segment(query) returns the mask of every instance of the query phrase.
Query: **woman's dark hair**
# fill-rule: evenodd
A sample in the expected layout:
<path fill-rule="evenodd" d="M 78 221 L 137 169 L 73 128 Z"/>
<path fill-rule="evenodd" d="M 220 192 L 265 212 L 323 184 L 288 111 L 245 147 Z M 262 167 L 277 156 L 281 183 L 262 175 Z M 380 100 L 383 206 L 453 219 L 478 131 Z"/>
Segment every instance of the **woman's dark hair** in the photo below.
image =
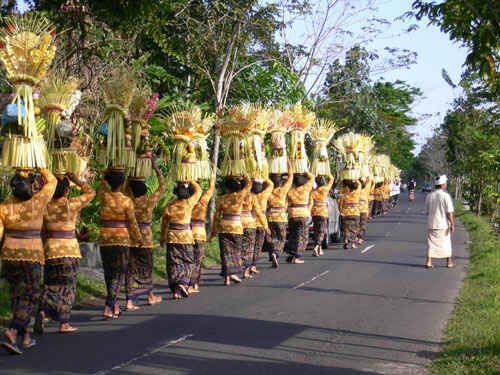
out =
<path fill-rule="evenodd" d="M 279 174 L 271 174 L 269 178 L 273 183 L 275 188 L 282 186 L 282 176 Z"/>
<path fill-rule="evenodd" d="M 135 198 L 145 195 L 147 192 L 147 187 L 144 181 L 138 180 L 130 180 L 129 183 L 130 188 Z"/>
<path fill-rule="evenodd" d="M 307 175 L 303 174 L 294 174 L 293 179 L 293 183 L 295 187 L 299 187 L 307 183 L 308 181 Z"/>
<path fill-rule="evenodd" d="M 349 180 L 343 180 L 342 184 L 346 187 L 351 191 L 353 191 L 357 189 L 357 183 L 355 181 Z"/>
<path fill-rule="evenodd" d="M 58 199 L 64 196 L 66 192 L 66 191 L 69 187 L 69 180 L 65 177 L 63 178 L 58 180 L 55 192 L 54 191 L 53 199 Z"/>
<path fill-rule="evenodd" d="M 33 175 L 29 175 L 28 177 L 23 177 L 18 174 L 13 176 L 10 184 L 13 192 L 13 196 L 23 201 L 26 201 L 32 198 L 33 194 L 32 184 L 33 184 L 35 179 Z"/>
<path fill-rule="evenodd" d="M 361 183 L 361 187 L 364 189 L 366 185 L 366 181 L 360 180 L 359 179 L 359 183 Z"/>
<path fill-rule="evenodd" d="M 227 177 L 224 183 L 225 184 L 225 188 L 228 193 L 238 192 L 242 190 L 244 187 L 242 183 L 239 179 L 232 177 Z"/>
<path fill-rule="evenodd" d="M 379 188 L 384 184 L 380 182 L 378 183 L 376 183 L 375 188 Z"/>
<path fill-rule="evenodd" d="M 326 177 L 324 176 L 317 176 L 315 179 L 315 181 L 318 187 L 325 186 L 327 183 Z"/>
<path fill-rule="evenodd" d="M 178 185 L 174 188 L 173 192 L 178 198 L 179 199 L 187 199 L 193 195 L 194 193 L 194 188 L 190 183 L 187 187 L 182 184 Z"/>
<path fill-rule="evenodd" d="M 124 183 L 125 179 L 125 176 L 123 172 L 115 171 L 110 171 L 105 175 L 105 179 L 113 190 L 117 188 Z"/>
<path fill-rule="evenodd" d="M 263 190 L 263 183 L 259 181 L 253 181 L 252 186 L 251 192 L 254 194 L 258 194 L 262 192 Z"/>

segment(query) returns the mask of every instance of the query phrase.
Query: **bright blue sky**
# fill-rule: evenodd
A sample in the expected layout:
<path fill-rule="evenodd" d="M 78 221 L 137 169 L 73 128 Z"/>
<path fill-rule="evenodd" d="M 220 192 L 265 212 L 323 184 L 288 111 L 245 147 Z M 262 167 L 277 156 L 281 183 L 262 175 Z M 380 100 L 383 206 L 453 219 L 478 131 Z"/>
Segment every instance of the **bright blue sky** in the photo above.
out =
<path fill-rule="evenodd" d="M 417 103 L 414 108 L 414 114 L 418 116 L 427 113 L 432 114 L 430 118 L 421 121 L 410 130 L 415 134 L 417 145 L 415 152 L 419 151 L 426 138 L 432 135 L 435 128 L 439 126 L 454 97 L 459 94 L 442 79 L 441 70 L 446 69 L 453 81 L 457 83 L 462 72 L 462 66 L 468 51 L 459 45 L 450 41 L 448 35 L 441 32 L 437 27 L 427 26 L 427 22 L 419 22 L 419 30 L 402 36 L 374 43 L 373 48 L 381 49 L 387 45 L 397 47 L 410 49 L 418 53 L 417 63 L 407 70 L 399 70 L 386 73 L 382 75 L 385 80 L 393 81 L 399 79 L 406 81 L 411 85 L 420 88 L 424 94 L 424 98 Z M 379 15 L 387 19 L 393 19 L 411 9 L 412 0 L 382 0 L 379 6 Z M 394 28 L 394 34 L 401 26 L 400 24 Z M 408 25 L 416 22 L 409 19 Z"/>

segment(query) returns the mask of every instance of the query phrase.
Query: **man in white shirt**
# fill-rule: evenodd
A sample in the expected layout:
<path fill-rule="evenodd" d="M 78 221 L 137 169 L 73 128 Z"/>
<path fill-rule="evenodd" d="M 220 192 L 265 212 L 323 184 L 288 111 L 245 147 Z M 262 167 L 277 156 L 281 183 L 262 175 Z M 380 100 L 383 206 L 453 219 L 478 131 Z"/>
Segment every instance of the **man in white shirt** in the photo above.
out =
<path fill-rule="evenodd" d="M 428 217 L 428 255 L 426 267 L 433 268 L 432 262 L 432 258 L 447 258 L 447 267 L 450 268 L 454 267 L 452 256 L 451 235 L 454 231 L 454 219 L 453 215 L 454 209 L 452 200 L 450 196 L 446 191 L 447 183 L 447 179 L 446 174 L 435 178 L 435 190 L 426 197 L 425 205 Z"/>

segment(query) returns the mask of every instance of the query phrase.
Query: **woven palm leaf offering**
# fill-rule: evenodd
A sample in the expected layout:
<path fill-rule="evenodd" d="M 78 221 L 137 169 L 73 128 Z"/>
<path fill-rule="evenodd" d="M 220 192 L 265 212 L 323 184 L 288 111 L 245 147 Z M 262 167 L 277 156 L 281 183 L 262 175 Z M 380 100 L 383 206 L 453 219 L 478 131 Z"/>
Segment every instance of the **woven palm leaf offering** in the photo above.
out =
<path fill-rule="evenodd" d="M 359 163 L 359 153 L 361 145 L 361 139 L 360 135 L 351 132 L 346 134 L 345 134 L 335 140 L 334 145 L 339 152 L 342 156 L 344 163 L 344 167 L 341 173 L 341 179 L 352 180 L 357 180 L 360 178 L 361 170 L 360 172 L 361 167 Z"/>
<path fill-rule="evenodd" d="M 203 117 L 199 109 L 197 110 L 195 132 L 193 136 L 197 160 L 198 180 L 204 180 L 209 179 L 213 173 L 213 169 L 211 165 L 207 141 L 208 136 L 211 129 L 214 125 L 216 121 L 216 116 L 213 114 L 205 114 Z"/>
<path fill-rule="evenodd" d="M 286 134 L 289 130 L 292 118 L 291 112 L 287 110 L 282 111 L 275 108 L 274 110 L 270 111 L 268 119 L 268 132 L 271 136 L 271 150 L 268 159 L 268 168 L 270 174 L 284 174 L 288 173 L 288 160 L 286 142 Z"/>
<path fill-rule="evenodd" d="M 250 104 L 242 104 L 231 108 L 228 114 L 221 119 L 221 134 L 224 138 L 224 158 L 221 165 L 221 176 L 238 177 L 255 174 L 255 163 L 251 163 L 248 159 L 251 157 L 252 153 L 247 139 L 250 131 L 256 120 L 258 113 L 255 107 Z"/>
<path fill-rule="evenodd" d="M 172 159 L 171 176 L 174 181 L 187 183 L 187 182 L 199 180 L 199 166 L 195 149 L 195 142 L 194 137 L 196 126 L 199 125 L 199 108 L 196 106 L 187 110 L 174 110 L 169 112 L 164 111 L 155 117 L 168 128 L 169 137 L 174 144 L 172 155 Z"/>
<path fill-rule="evenodd" d="M 44 123 L 40 120 L 37 124 L 35 104 L 33 98 L 33 90 L 44 77 L 55 55 L 57 48 L 53 41 L 55 34 L 55 29 L 48 19 L 36 13 L 26 13 L 22 15 L 10 15 L 5 18 L 6 27 L 0 29 L 0 60 L 7 78 L 14 87 L 14 96 L 11 104 L 7 106 L 2 116 L 2 122 L 7 128 L 7 137 L 4 145 L 3 158 L 3 165 L 23 170 L 29 170 L 35 167 L 46 167 L 47 149 L 39 129 Z"/>
<path fill-rule="evenodd" d="M 132 129 L 132 146 L 136 153 L 136 158 L 135 167 L 132 172 L 132 176 L 136 179 L 144 179 L 153 175 L 153 168 L 151 159 L 152 153 L 150 135 L 149 131 L 150 127 L 148 120 L 154 112 L 158 103 L 159 94 L 156 93 L 151 95 L 149 87 L 136 90 L 130 106 L 130 118 Z"/>
<path fill-rule="evenodd" d="M 311 173 L 315 176 L 328 176 L 331 174 L 327 146 L 338 129 L 333 121 L 326 119 L 318 119 L 309 127 L 309 132 L 314 144 L 313 156 L 311 166 Z"/>
<path fill-rule="evenodd" d="M 372 159 L 372 168 L 375 182 L 377 183 L 384 182 L 387 176 L 387 171 L 386 171 L 390 164 L 391 164 L 389 156 L 388 156 L 384 154 L 376 154 Z"/>
<path fill-rule="evenodd" d="M 103 83 L 103 96 L 105 104 L 105 120 L 98 130 L 103 137 L 100 145 L 97 151 L 98 155 L 97 158 L 100 163 L 108 166 L 114 169 L 131 169 L 135 168 L 135 151 L 132 146 L 132 133 L 131 124 L 128 118 L 129 108 L 131 102 L 136 88 L 134 76 L 129 70 L 122 69 L 114 72 L 110 79 Z"/>
<path fill-rule="evenodd" d="M 71 145 L 74 136 L 73 127 L 71 120 L 71 116 L 81 97 L 81 92 L 77 90 L 80 82 L 75 77 L 67 76 L 64 72 L 54 71 L 49 74 L 40 85 L 40 95 L 39 104 L 42 115 L 46 122 L 47 142 L 49 153 L 49 168 L 54 174 L 63 175 L 68 172 L 77 173 L 79 169 L 79 158 L 75 149 Z"/>
<path fill-rule="evenodd" d="M 269 174 L 269 168 L 265 152 L 264 138 L 266 134 L 269 124 L 269 118 L 272 111 L 260 106 L 254 106 L 254 121 L 249 130 L 247 140 L 249 157 L 247 159 L 247 166 L 248 170 L 252 171 L 252 177 L 261 180 L 267 178 Z"/>
<path fill-rule="evenodd" d="M 293 173 L 298 173 L 299 174 L 308 172 L 309 162 L 305 146 L 305 136 L 309 127 L 314 121 L 316 117 L 314 113 L 309 111 L 301 104 L 297 103 L 291 108 L 290 138 L 291 142 L 290 159 L 292 167 Z"/>
<path fill-rule="evenodd" d="M 371 136 L 360 134 L 359 137 L 359 143 L 358 160 L 360 167 L 360 177 L 364 179 L 370 176 L 370 158 L 371 160 L 374 144 Z"/>

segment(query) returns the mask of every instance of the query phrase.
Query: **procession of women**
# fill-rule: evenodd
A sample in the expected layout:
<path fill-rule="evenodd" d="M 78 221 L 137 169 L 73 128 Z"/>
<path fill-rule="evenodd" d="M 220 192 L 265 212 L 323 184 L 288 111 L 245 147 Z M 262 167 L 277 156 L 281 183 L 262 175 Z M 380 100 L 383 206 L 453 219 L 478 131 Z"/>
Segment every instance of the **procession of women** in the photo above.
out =
<path fill-rule="evenodd" d="M 55 28 L 42 16 L 33 14 L 7 16 L 7 27 L 0 31 L 0 62 L 13 88 L 12 99 L 2 115 L 5 138 L 2 157 L 2 172 L 10 177 L 11 196 L 0 205 L 0 237 L 4 237 L 1 253 L 2 274 L 9 286 L 13 319 L 3 335 L 2 345 L 10 354 L 20 354 L 37 344 L 30 332 L 31 317 L 35 316 L 33 330 L 42 335 L 48 320 L 57 322 L 60 333 L 73 333 L 79 329 L 70 324 L 71 312 L 75 301 L 80 253 L 76 232 L 81 223 L 80 211 L 96 199 L 100 210 L 99 244 L 107 296 L 101 313 L 105 319 L 119 319 L 121 311 L 136 311 L 141 297 L 150 305 L 168 303 L 153 291 L 153 249 L 159 245 L 165 249 L 168 284 L 173 299 L 181 300 L 203 292 L 202 266 L 206 244 L 217 238 L 220 251 L 222 284 L 229 286 L 257 277 L 268 260 L 273 271 L 287 265 L 299 266 L 312 257 L 324 256 L 323 239 L 327 235 L 329 195 L 337 188 L 344 250 L 355 249 L 364 242 L 369 221 L 377 216 L 386 215 L 390 208 L 391 184 L 399 182 L 400 172 L 386 155 L 376 153 L 373 138 L 367 135 L 342 132 L 333 122 L 319 117 L 306 104 L 244 103 L 230 107 L 216 114 L 204 112 L 194 104 L 156 111 L 158 97 L 126 68 L 117 69 L 101 87 L 105 109 L 97 134 L 99 141 L 90 147 L 86 142 L 85 129 L 76 127 L 75 112 L 81 99 L 79 80 L 50 65 L 57 53 Z M 159 239 L 154 237 L 152 227 L 153 211 L 163 196 L 170 181 L 174 183 L 173 198 L 164 206 Z M 165 129 L 162 141 L 173 144 L 172 152 L 166 156 L 153 141 L 148 122 L 153 116 Z M 90 185 L 87 166 L 90 161 L 99 164 L 101 181 L 97 193 Z M 210 162 L 214 137 L 222 139 L 221 162 Z M 157 157 L 168 158 L 170 168 L 167 176 L 158 168 Z M 313 249 L 308 253 L 310 221 L 313 226 Z M 151 192 L 146 182 L 151 178 L 159 182 Z M 125 294 L 126 302 L 120 303 L 120 294 Z"/>

